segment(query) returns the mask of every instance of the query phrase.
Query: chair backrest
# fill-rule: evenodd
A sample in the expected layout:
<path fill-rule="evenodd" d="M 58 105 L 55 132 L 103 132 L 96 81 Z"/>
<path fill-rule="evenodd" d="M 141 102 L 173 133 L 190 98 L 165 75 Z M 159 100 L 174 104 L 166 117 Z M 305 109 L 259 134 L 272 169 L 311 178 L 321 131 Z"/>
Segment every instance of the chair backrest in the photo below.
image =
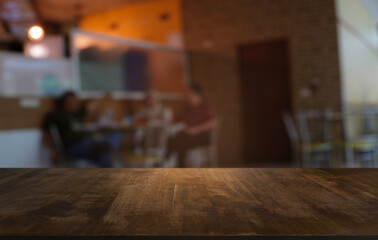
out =
<path fill-rule="evenodd" d="M 293 146 L 295 146 L 298 142 L 299 144 L 299 137 L 297 129 L 295 125 L 294 120 L 292 116 L 289 111 L 284 111 L 283 114 L 283 118 L 286 129 L 289 136 L 289 138 Z"/>
<path fill-rule="evenodd" d="M 49 132 L 50 134 L 56 151 L 63 163 L 67 163 L 68 161 L 67 155 L 65 149 L 59 130 L 56 125 L 52 125 L 51 127 L 50 125 Z"/>
<path fill-rule="evenodd" d="M 211 137 L 210 142 L 211 140 L 210 144 L 214 146 L 217 146 L 218 142 L 218 138 L 221 125 L 222 121 L 222 119 L 219 115 L 216 119 L 216 123 L 214 127 L 211 132 Z"/>
<path fill-rule="evenodd" d="M 348 110 L 343 113 L 344 131 L 344 136 L 347 140 L 350 139 L 357 138 L 361 136 L 368 135 L 374 135 L 378 134 L 378 110 L 375 108 L 366 108 L 364 109 L 358 109 Z"/>
<path fill-rule="evenodd" d="M 217 167 L 218 165 L 218 139 L 221 126 L 222 122 L 222 119 L 219 115 L 216 119 L 216 123 L 211 132 L 210 141 L 210 149 L 209 154 L 211 167 Z"/>
<path fill-rule="evenodd" d="M 190 150 L 187 155 L 186 158 L 187 163 L 192 167 L 202 167 L 207 162 L 209 163 L 211 167 L 217 167 L 218 165 L 218 138 L 221 126 L 222 120 L 222 118 L 218 116 L 215 120 L 215 126 L 211 129 L 210 134 L 210 140 L 209 145 L 200 146 L 196 148 Z"/>
<path fill-rule="evenodd" d="M 162 123 L 160 124 L 148 124 L 145 128 L 145 154 L 148 155 L 155 155 L 162 158 L 166 150 L 166 146 L 168 138 L 168 132 L 169 124 L 167 123 Z"/>
<path fill-rule="evenodd" d="M 322 110 L 308 110 L 299 112 L 297 115 L 299 130 L 299 134 L 300 138 L 303 143 L 307 143 L 319 141 L 331 141 L 331 124 L 330 119 L 332 116 L 332 111 L 329 109 L 324 109 Z"/>

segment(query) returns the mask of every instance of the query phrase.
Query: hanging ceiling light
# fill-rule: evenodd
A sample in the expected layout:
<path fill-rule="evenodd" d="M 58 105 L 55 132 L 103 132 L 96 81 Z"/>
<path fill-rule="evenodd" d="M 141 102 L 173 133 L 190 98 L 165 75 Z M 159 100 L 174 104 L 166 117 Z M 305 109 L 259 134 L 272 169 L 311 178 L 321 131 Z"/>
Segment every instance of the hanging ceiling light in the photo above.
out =
<path fill-rule="evenodd" d="M 44 31 L 42 27 L 35 25 L 33 26 L 31 26 L 28 31 L 28 36 L 30 40 L 34 41 L 38 41 L 43 39 L 44 35 Z"/>

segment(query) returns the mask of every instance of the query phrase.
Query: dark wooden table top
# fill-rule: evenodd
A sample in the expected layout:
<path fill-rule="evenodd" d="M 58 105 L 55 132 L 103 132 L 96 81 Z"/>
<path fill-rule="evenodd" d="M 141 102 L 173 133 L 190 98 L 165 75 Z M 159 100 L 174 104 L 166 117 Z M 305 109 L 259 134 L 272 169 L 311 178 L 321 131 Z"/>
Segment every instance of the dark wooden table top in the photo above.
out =
<path fill-rule="evenodd" d="M 293 237 L 319 237 L 326 236 L 338 239 L 378 239 L 378 169 L 0 169 L 0 238 L 29 239 L 33 236 L 44 236 L 51 240 L 54 236 L 83 238 L 96 236 L 100 239 L 138 239 L 165 238 L 201 239 L 206 237 L 246 239 L 251 238 L 264 239 L 269 236 L 275 239 L 280 236 L 289 239 Z"/>

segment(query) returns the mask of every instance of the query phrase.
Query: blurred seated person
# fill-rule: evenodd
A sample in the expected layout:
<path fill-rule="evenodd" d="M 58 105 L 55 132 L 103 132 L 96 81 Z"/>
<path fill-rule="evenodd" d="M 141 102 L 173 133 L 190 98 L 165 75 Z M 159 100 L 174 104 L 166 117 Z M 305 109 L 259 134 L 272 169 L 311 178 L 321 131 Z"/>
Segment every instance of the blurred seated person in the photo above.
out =
<path fill-rule="evenodd" d="M 59 98 L 57 104 L 57 109 L 48 115 L 45 120 L 43 128 L 47 134 L 53 126 L 57 128 L 64 146 L 66 154 L 73 159 L 82 159 L 90 161 L 100 167 L 112 167 L 111 155 L 110 154 L 112 150 L 118 148 L 121 143 L 122 137 L 121 133 L 115 132 L 96 139 L 95 135 L 96 135 L 94 131 L 89 131 L 85 129 L 85 119 L 87 115 L 87 110 L 85 106 L 80 103 L 80 101 L 74 92 L 68 91 Z"/>
<path fill-rule="evenodd" d="M 199 147 L 210 145 L 211 132 L 216 124 L 216 116 L 213 108 L 203 97 L 201 87 L 195 84 L 193 84 L 185 90 L 185 97 L 186 105 L 178 119 L 174 122 L 182 124 L 182 130 L 168 140 L 166 155 L 168 159 L 172 153 L 176 153 L 178 158 L 178 167 L 185 167 L 185 160 L 187 152 L 192 149 Z"/>
<path fill-rule="evenodd" d="M 156 92 L 152 91 L 147 91 L 144 102 L 144 107 L 135 115 L 134 120 L 136 125 L 142 125 L 146 127 L 138 129 L 135 135 L 135 141 L 139 144 L 146 145 L 146 137 L 152 141 L 149 145 L 156 145 L 156 143 L 164 130 L 172 120 L 172 113 L 171 109 L 163 105 L 159 100 Z"/>

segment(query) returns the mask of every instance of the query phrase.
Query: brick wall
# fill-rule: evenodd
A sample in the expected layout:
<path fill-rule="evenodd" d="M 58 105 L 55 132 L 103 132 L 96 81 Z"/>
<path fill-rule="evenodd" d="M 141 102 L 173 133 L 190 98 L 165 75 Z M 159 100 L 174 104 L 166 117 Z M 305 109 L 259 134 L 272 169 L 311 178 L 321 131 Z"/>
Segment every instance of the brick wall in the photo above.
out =
<path fill-rule="evenodd" d="M 340 84 L 335 7 L 333 0 L 182 0 L 185 45 L 190 51 L 191 74 L 193 81 L 201 83 L 204 88 L 205 95 L 213 102 L 223 119 L 219 145 L 221 162 L 230 163 L 242 160 L 241 145 L 241 110 L 239 93 L 238 64 L 236 58 L 236 49 L 238 45 L 280 38 L 284 38 L 289 41 L 290 49 L 292 104 L 294 110 L 329 107 L 335 110 L 340 110 L 341 106 Z M 306 98 L 301 97 L 300 90 L 308 86 L 310 81 L 318 77 L 321 81 L 321 88 L 311 96 Z"/>

